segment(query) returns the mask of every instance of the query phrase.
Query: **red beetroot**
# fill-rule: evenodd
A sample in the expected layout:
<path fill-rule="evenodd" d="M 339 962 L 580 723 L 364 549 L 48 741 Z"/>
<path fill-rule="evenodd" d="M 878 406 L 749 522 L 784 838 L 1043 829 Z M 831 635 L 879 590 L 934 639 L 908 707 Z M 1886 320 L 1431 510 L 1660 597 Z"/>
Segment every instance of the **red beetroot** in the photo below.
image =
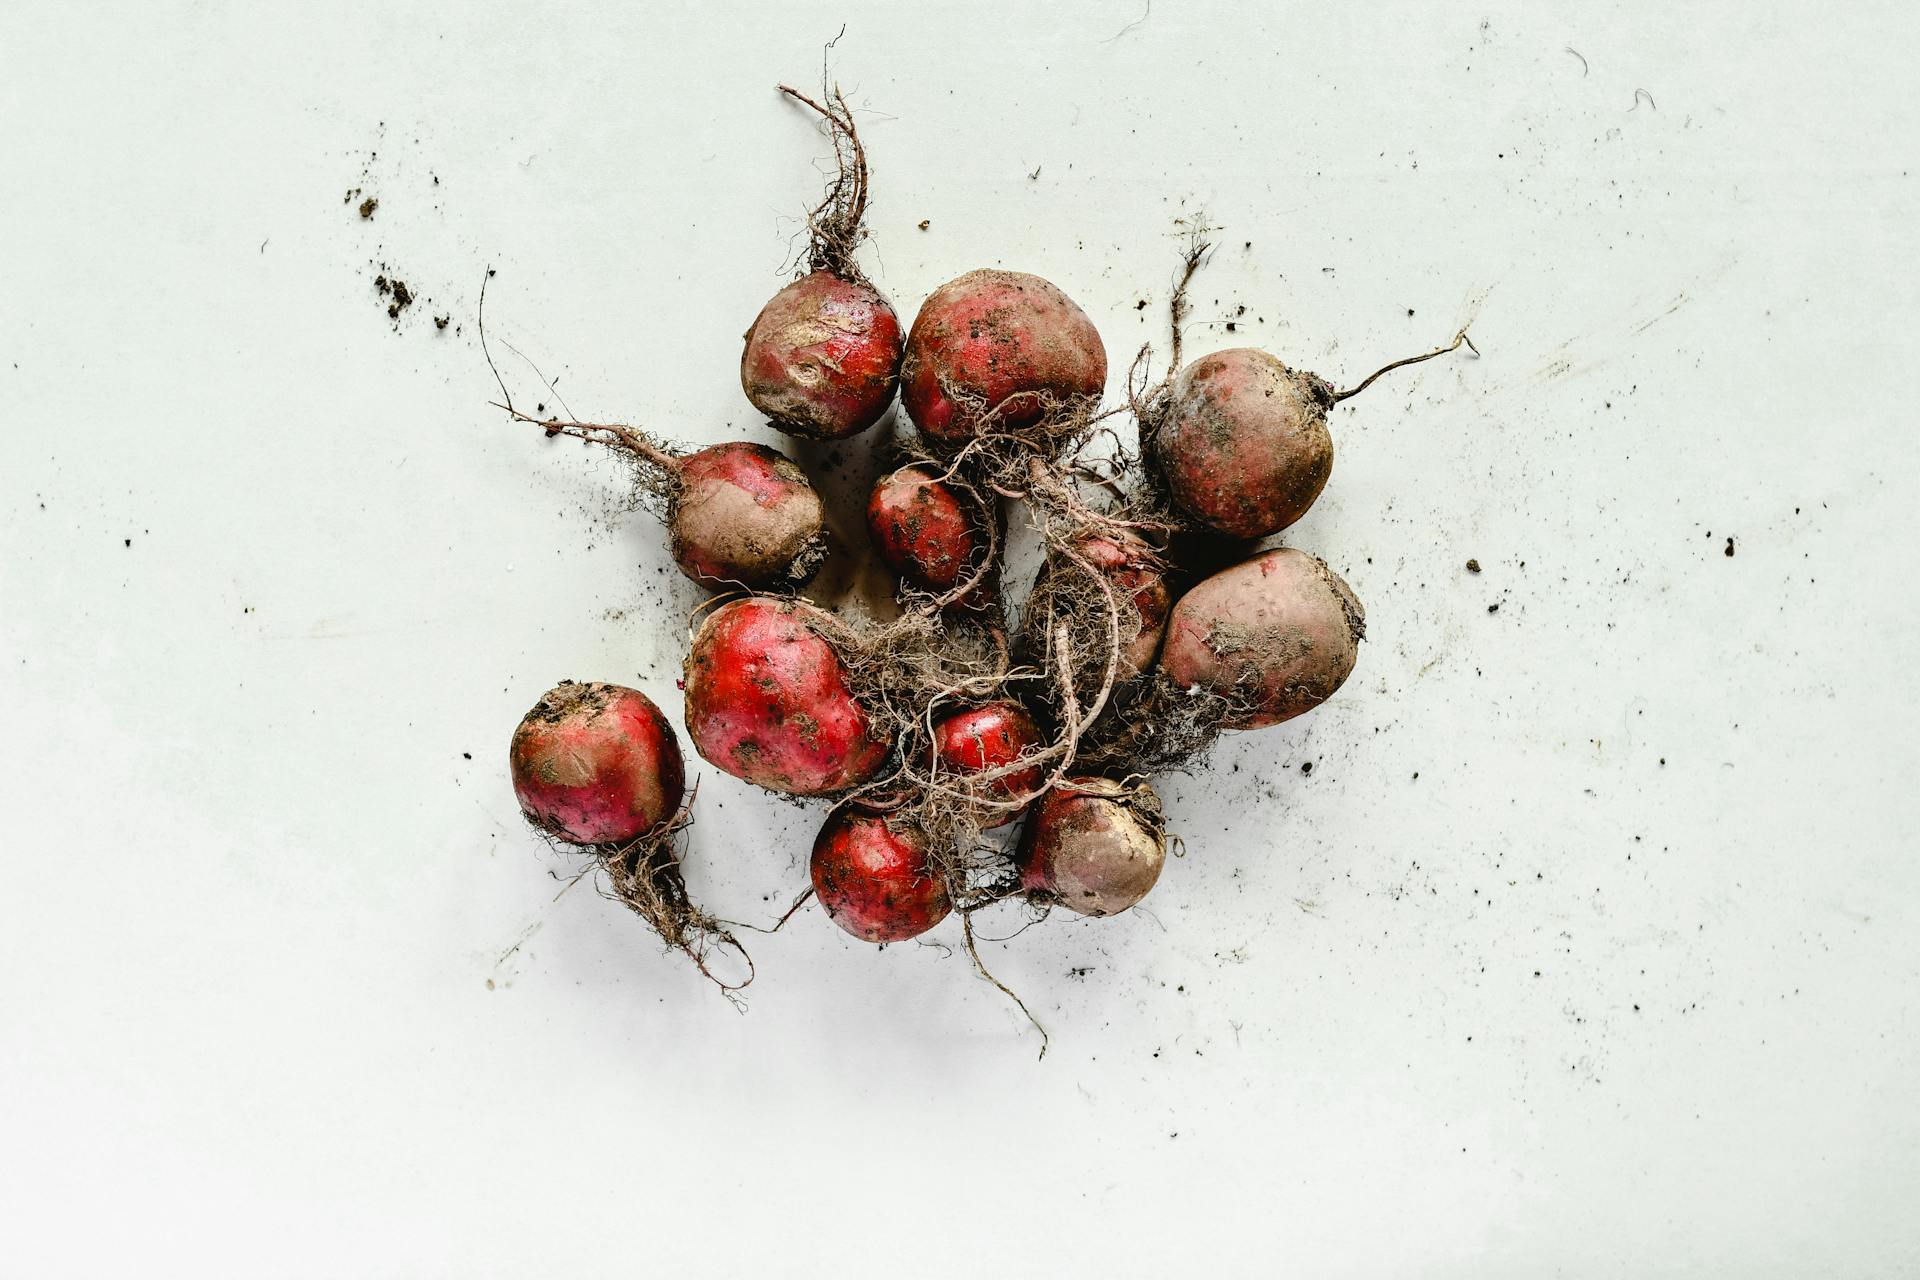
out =
<path fill-rule="evenodd" d="M 1189 363 L 1175 378 L 1167 410 L 1150 435 L 1146 446 L 1178 508 L 1214 530 L 1234 537 L 1256 539 L 1284 529 L 1305 514 L 1326 485 L 1334 458 L 1326 414 L 1333 402 L 1331 386 L 1313 374 L 1294 371 L 1265 351 L 1241 348 L 1212 353 Z"/>
<path fill-rule="evenodd" d="M 1036 802 L 1023 832 L 1019 855 L 1023 883 L 1029 892 L 1088 916 L 1109 916 L 1132 907 L 1156 885 L 1165 861 L 1165 840 L 1158 797 L 1145 783 L 1125 786 L 1104 779 L 1069 779 Z"/>
<path fill-rule="evenodd" d="M 936 722 L 930 746 L 940 773 L 967 775 L 997 770 L 1038 749 L 1042 735 L 1030 714 L 1016 702 L 1001 701 L 962 711 Z M 985 797 L 1004 801 L 1026 796 L 1041 784 L 1042 768 L 1036 765 L 1004 775 L 985 784 Z M 981 824 L 988 829 L 1001 826 L 1017 818 L 1024 807 L 981 807 Z"/>
<path fill-rule="evenodd" d="M 686 575 L 709 587 L 737 585 L 756 590 L 805 585 L 825 558 L 823 503 L 803 472 L 792 461 L 766 446 L 748 442 L 729 442 L 703 449 L 677 461 L 678 484 L 669 520 L 672 555 Z"/>
<path fill-rule="evenodd" d="M 764 307 L 746 335 L 741 367 L 742 384 L 748 399 L 782 431 L 805 438 L 840 439 L 866 430 L 881 418 L 895 395 L 903 344 L 900 326 L 891 305 L 869 284 L 818 269 L 782 289 Z"/>
<path fill-rule="evenodd" d="M 641 692 L 612 684 L 563 682 L 547 693 L 521 721 L 511 740 L 510 764 L 515 792 L 525 817 L 545 832 L 575 844 L 594 845 L 630 841 L 657 829 L 678 811 L 684 792 L 683 760 L 674 732 L 656 705 Z"/>
<path fill-rule="evenodd" d="M 831 919 L 843 930 L 866 941 L 880 943 L 908 940 L 925 932 L 944 919 L 952 907 L 944 883 L 932 864 L 929 841 L 919 828 L 906 821 L 844 808 L 830 815 L 815 842 L 809 866 L 816 895 Z"/>
<path fill-rule="evenodd" d="M 931 467 L 914 463 L 880 478 L 872 492 L 866 513 L 871 540 L 878 554 L 897 575 L 919 589 L 938 595 L 952 590 L 981 567 L 989 542 L 975 507 Z"/>
<path fill-rule="evenodd" d="M 1283 548 L 1264 553 L 1203 580 L 1176 603 L 1170 621 L 1159 667 L 1177 687 L 1210 691 L 1231 700 L 1227 728 L 1248 729 L 1275 724 L 1301 714 L 1327 700 L 1353 672 L 1364 631 L 1364 611 L 1350 588 L 1319 559 L 1295 549 Z"/>
<path fill-rule="evenodd" d="M 772 790 L 800 796 L 832 795 L 871 779 L 885 761 L 889 744 L 878 737 L 868 713 L 850 691 L 848 670 L 826 636 L 832 619 L 817 608 L 799 601 L 756 596 L 727 604 L 709 614 L 695 637 L 685 668 L 685 717 L 691 739 L 701 756 L 726 772 Z"/>
<path fill-rule="evenodd" d="M 1047 417 L 1097 400 L 1106 384 L 1106 355 L 1099 334 L 1084 312 L 1053 284 L 1032 274 L 978 269 L 940 287 L 923 303 L 909 333 L 900 373 L 903 404 L 920 432 L 935 446 L 954 449 L 974 437 L 990 412 L 994 431 L 1019 431 Z"/>

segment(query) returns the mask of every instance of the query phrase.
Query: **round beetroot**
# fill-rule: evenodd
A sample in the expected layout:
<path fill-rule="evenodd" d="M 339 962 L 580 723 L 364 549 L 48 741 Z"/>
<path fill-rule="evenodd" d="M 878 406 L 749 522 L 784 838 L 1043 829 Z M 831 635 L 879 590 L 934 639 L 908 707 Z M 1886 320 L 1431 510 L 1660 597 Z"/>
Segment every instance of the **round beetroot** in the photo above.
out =
<path fill-rule="evenodd" d="M 951 591 L 979 567 L 989 542 L 974 507 L 931 467 L 914 463 L 882 477 L 874 486 L 866 512 L 872 545 L 890 568 L 913 586 L 935 594 Z"/>
<path fill-rule="evenodd" d="M 1210 528 L 1236 538 L 1257 539 L 1284 529 L 1304 515 L 1326 485 L 1334 459 L 1326 412 L 1334 402 L 1332 388 L 1316 375 L 1293 370 L 1264 351 L 1241 348 L 1212 353 L 1191 362 L 1176 376 L 1165 413 L 1154 426 L 1145 445 L 1176 506 Z"/>
<path fill-rule="evenodd" d="M 656 705 L 640 691 L 611 684 L 564 681 L 542 697 L 517 726 L 510 745 L 510 766 L 515 792 L 526 818 L 558 839 L 586 846 L 634 840 L 658 828 L 678 811 L 684 792 L 683 760 L 674 732 Z"/>
<path fill-rule="evenodd" d="M 848 809 L 831 813 L 815 841 L 810 862 L 810 875 L 817 897 L 832 920 L 843 930 L 866 941 L 880 943 L 908 940 L 925 932 L 944 919 L 952 908 L 945 885 L 931 861 L 929 841 L 916 825 L 885 816 Z"/>
<path fill-rule="evenodd" d="M 1178 601 L 1172 611 L 1159 667 L 1177 687 L 1203 689 L 1228 699 L 1231 708 L 1224 727 L 1246 730 L 1278 723 L 1313 709 L 1332 695 L 1353 671 L 1364 630 L 1364 611 L 1350 588 L 1319 559 L 1295 549 L 1283 548 L 1267 552 L 1203 580 Z"/>
<path fill-rule="evenodd" d="M 923 304 L 909 332 L 900 375 L 903 405 L 922 434 L 937 447 L 954 448 L 974 437 L 990 413 L 994 430 L 1020 431 L 1046 416 L 1097 400 L 1104 388 L 1107 368 L 1104 347 L 1092 322 L 1062 291 L 1039 276 L 996 270 L 976 270 L 940 287 Z"/>
<path fill-rule="evenodd" d="M 669 520 L 671 554 L 688 577 L 708 587 L 741 586 L 754 590 L 805 585 L 825 558 L 824 509 L 821 499 L 799 467 L 772 448 L 749 442 L 729 442 L 704 449 L 678 460 L 678 480 Z"/>
<path fill-rule="evenodd" d="M 728 603 L 709 614 L 696 635 L 685 667 L 685 719 L 698 754 L 728 773 L 772 790 L 800 796 L 831 795 L 871 779 L 885 761 L 889 745 L 876 735 L 872 721 L 849 687 L 847 669 L 826 636 L 832 619 L 812 605 L 793 600 L 753 597 Z"/>
<path fill-rule="evenodd" d="M 1165 840 L 1159 800 L 1144 782 L 1128 786 L 1100 779 L 1071 779 L 1036 801 L 1022 835 L 1019 856 L 1023 885 L 1031 893 L 1086 916 L 1110 916 L 1134 906 L 1156 885 L 1165 861 Z"/>
<path fill-rule="evenodd" d="M 941 719 L 934 725 L 931 750 L 940 773 L 964 775 L 982 773 L 1011 765 L 1040 746 L 1041 734 L 1031 715 L 1020 704 L 1003 700 L 959 712 Z M 1041 782 L 1042 766 L 1036 765 L 991 780 L 984 789 L 987 798 L 1004 801 L 1016 799 L 1032 792 Z M 982 826 L 989 828 L 1002 826 L 1018 817 L 1022 808 L 984 806 L 981 810 Z"/>
<path fill-rule="evenodd" d="M 807 439 L 840 439 L 863 431 L 879 420 L 894 397 L 903 345 L 900 327 L 892 307 L 870 284 L 818 269 L 780 290 L 764 307 L 746 335 L 741 367 L 742 385 L 749 400 L 781 430 Z"/>

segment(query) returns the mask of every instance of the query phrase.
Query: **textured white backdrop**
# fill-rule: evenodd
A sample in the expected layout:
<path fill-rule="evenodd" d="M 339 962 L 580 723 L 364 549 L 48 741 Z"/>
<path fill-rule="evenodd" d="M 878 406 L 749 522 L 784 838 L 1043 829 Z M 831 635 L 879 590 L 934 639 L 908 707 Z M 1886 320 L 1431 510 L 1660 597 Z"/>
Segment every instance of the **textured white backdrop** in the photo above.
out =
<path fill-rule="evenodd" d="M 1915 60 L 1920 22 L 1904 4 L 1273 5 L 293 5 L 14 2 L 1 17 L 5 232 L 0 247 L 0 787 L 0 1229 L 11 1276 L 1183 1275 L 1422 1276 L 1909 1275 L 1920 1269 L 1914 587 Z M 1004 263 L 1060 282 L 1101 324 L 1116 366 L 1159 329 L 1180 215 L 1203 207 L 1227 230 L 1199 290 L 1192 349 L 1252 342 L 1340 381 L 1473 323 L 1484 356 L 1410 370 L 1334 414 L 1338 463 L 1326 497 L 1285 539 L 1329 557 L 1368 603 L 1371 639 L 1339 700 L 1304 720 L 1229 742 L 1207 771 L 1164 788 L 1187 849 L 1144 910 L 1108 923 L 1057 920 L 989 953 L 1054 1032 L 1046 1061 L 1011 1007 L 943 948 L 856 946 L 813 912 L 755 947 L 761 974 L 743 1017 L 590 891 L 553 898 L 568 867 L 523 830 L 503 774 L 508 730 L 562 676 L 635 682 L 670 707 L 691 591 L 643 518 L 609 519 L 616 467 L 503 422 L 471 323 L 484 267 L 491 324 L 553 374 L 578 414 L 629 417 L 685 440 L 772 439 L 738 393 L 739 336 L 791 255 L 823 146 L 772 84 L 808 78 L 844 21 L 834 61 L 870 139 L 877 191 L 867 263 L 903 313 L 962 269 Z M 703 768 L 691 879 L 725 913 L 764 920 L 799 886 L 817 817 Z M 372 281 L 383 269 L 424 299 L 389 324 Z"/>

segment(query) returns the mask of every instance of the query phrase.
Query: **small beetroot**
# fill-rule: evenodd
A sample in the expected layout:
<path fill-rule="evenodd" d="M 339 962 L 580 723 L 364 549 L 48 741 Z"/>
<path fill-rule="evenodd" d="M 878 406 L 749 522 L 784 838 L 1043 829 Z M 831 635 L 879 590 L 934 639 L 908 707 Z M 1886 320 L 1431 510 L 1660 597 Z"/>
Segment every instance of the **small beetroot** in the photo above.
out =
<path fill-rule="evenodd" d="M 864 431 L 880 419 L 894 398 L 902 349 L 901 327 L 890 304 L 870 284 L 818 269 L 782 289 L 764 307 L 746 335 L 741 367 L 742 384 L 749 400 L 782 431 L 805 438 L 838 440 Z"/>
<path fill-rule="evenodd" d="M 1229 349 L 1200 357 L 1179 371 L 1143 443 L 1175 506 L 1205 527 L 1235 538 L 1258 539 L 1287 528 L 1303 516 L 1325 487 L 1333 465 L 1333 446 L 1326 415 L 1334 405 L 1358 393 L 1387 370 L 1439 356 L 1470 342 L 1463 330 L 1449 347 L 1388 365 L 1348 391 L 1338 391 L 1317 374 L 1291 369 L 1270 353 L 1248 348 Z"/>
<path fill-rule="evenodd" d="M 985 563 L 991 541 L 977 506 L 930 466 L 914 463 L 883 476 L 873 488 L 866 513 L 872 545 L 891 570 L 915 588 L 940 596 L 952 591 Z M 969 598 L 981 593 L 989 584 L 968 591 Z"/>
<path fill-rule="evenodd" d="M 1023 886 L 1039 900 L 1053 902 L 1086 916 L 1111 916 L 1132 907 L 1156 885 L 1164 864 L 1166 843 L 1159 799 L 1146 783 L 1125 785 L 1093 777 L 1066 780 L 1035 803 L 1022 835 L 1019 855 Z"/>
<path fill-rule="evenodd" d="M 848 669 L 827 637 L 833 625 L 830 616 L 804 602 L 768 597 L 751 597 L 726 604 L 709 614 L 697 633 L 685 665 L 685 717 L 690 737 L 701 756 L 730 774 L 774 791 L 803 796 L 832 795 L 871 779 L 886 759 L 889 744 L 877 735 L 872 719 L 850 689 Z"/>
<path fill-rule="evenodd" d="M 1179 689 L 1210 692 L 1223 698 L 1228 709 L 1223 727 L 1243 730 L 1276 724 L 1312 709 L 1331 697 L 1353 671 L 1364 630 L 1364 611 L 1351 589 L 1318 558 L 1293 548 L 1271 550 L 1201 581 L 1173 606 L 1159 667 Z"/>
<path fill-rule="evenodd" d="M 955 713 L 935 722 L 930 749 L 939 774 L 960 776 L 953 780 L 965 786 L 969 775 L 996 771 L 1011 765 L 1040 748 L 1041 734 L 1031 715 L 1018 702 L 998 701 Z M 1042 768 L 1038 764 L 990 779 L 976 793 L 992 803 L 977 806 L 982 828 L 1003 826 L 1018 817 L 1025 805 L 1005 802 L 1020 801 L 1041 784 Z"/>
<path fill-rule="evenodd" d="M 946 887 L 932 861 L 930 844 L 924 833 L 909 821 L 852 809 L 839 809 L 829 816 L 814 843 L 809 871 L 816 895 L 831 919 L 843 930 L 862 940 L 878 943 L 904 941 L 926 932 L 946 917 L 952 907 Z"/>
<path fill-rule="evenodd" d="M 674 731 L 656 705 L 642 692 L 612 684 L 564 681 L 542 697 L 515 728 L 510 749 L 510 765 L 515 794 L 528 821 L 554 837 L 579 845 L 600 845 L 634 840 L 658 829 L 678 812 L 684 789 L 683 761 Z"/>
<path fill-rule="evenodd" d="M 1107 373 L 1106 355 L 1099 334 L 1084 312 L 1053 284 L 1033 274 L 978 269 L 941 286 L 923 304 L 909 332 L 901 372 L 902 402 L 923 436 L 938 449 L 956 449 L 984 429 L 1014 433 L 1090 405 L 1102 394 Z"/>

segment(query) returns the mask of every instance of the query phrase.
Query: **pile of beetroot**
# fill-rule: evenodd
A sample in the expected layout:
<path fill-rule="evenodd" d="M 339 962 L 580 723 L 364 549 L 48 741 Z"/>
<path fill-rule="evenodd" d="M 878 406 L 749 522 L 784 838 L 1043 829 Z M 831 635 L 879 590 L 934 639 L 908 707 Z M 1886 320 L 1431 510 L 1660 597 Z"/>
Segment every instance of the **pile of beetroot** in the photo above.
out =
<path fill-rule="evenodd" d="M 673 557 L 688 577 L 719 594 L 702 611 L 685 664 L 685 726 L 696 751 L 717 768 L 773 791 L 832 803 L 812 850 L 810 893 L 843 930 L 873 943 L 909 940 L 958 912 L 968 952 L 984 977 L 970 916 L 1005 899 L 1102 918 L 1134 907 L 1160 879 L 1169 843 L 1151 775 L 1188 766 L 1223 732 L 1278 724 L 1325 702 L 1352 673 L 1365 623 L 1360 601 L 1323 560 L 1297 549 L 1252 546 L 1299 520 L 1327 483 L 1333 459 L 1327 413 L 1380 374 L 1345 392 L 1260 350 L 1230 349 L 1180 363 L 1185 288 L 1208 251 L 1195 233 L 1172 302 L 1172 362 L 1154 383 L 1144 349 L 1128 375 L 1125 401 L 1103 409 L 1107 353 L 1089 317 L 1052 282 L 1015 271 L 975 270 L 934 290 L 904 335 L 893 308 L 857 267 L 870 174 L 852 114 L 837 89 L 818 100 L 782 89 L 824 119 L 839 163 L 825 200 L 812 214 L 808 270 L 769 300 L 748 331 L 740 370 L 746 397 L 785 434 L 843 441 L 878 424 L 898 397 L 915 433 L 897 443 L 900 465 L 875 484 L 866 514 L 872 549 L 898 578 L 898 616 L 880 620 L 811 604 L 801 593 L 828 555 L 824 504 L 803 471 L 778 451 L 742 440 L 683 454 L 630 426 L 513 416 L 628 456 L 667 527 Z M 528 712 L 511 739 L 512 778 L 524 813 L 545 834 L 593 853 L 614 894 L 730 992 L 743 985 L 708 970 L 716 945 L 742 951 L 733 930 L 689 901 L 672 840 L 691 818 L 679 741 L 658 706 L 632 688 L 563 682 Z M 1009 519 L 1027 520 L 1045 548 L 1044 564 L 1016 612 L 1000 582 Z M 1115 428 L 1130 419 L 1139 433 L 1136 455 Z"/>

